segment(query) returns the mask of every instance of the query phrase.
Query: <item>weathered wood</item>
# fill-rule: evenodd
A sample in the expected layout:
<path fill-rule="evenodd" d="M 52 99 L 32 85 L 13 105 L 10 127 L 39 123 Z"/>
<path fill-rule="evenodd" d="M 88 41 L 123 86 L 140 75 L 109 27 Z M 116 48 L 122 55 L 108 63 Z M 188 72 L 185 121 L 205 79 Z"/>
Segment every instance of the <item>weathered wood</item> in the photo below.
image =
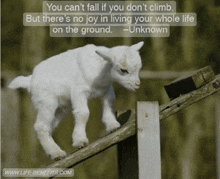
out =
<path fill-rule="evenodd" d="M 175 99 L 164 105 L 161 105 L 160 108 L 160 120 L 162 120 L 181 110 L 186 107 L 202 99 L 219 91 L 220 89 L 220 75 L 217 75 L 214 80 L 210 82 L 206 85 L 199 89 L 191 92 L 187 94 L 183 95 L 178 98 Z"/>
<path fill-rule="evenodd" d="M 160 179 L 161 177 L 161 158 L 160 149 L 161 151 L 160 142 L 160 132 L 159 111 L 159 107 L 158 102 L 138 102 L 137 105 L 137 131 L 138 149 L 138 153 L 139 175 L 139 179 Z"/>
<path fill-rule="evenodd" d="M 183 94 L 186 94 L 203 86 L 209 82 L 213 79 L 215 75 L 210 66 L 208 66 L 206 67 L 201 69 L 194 72 L 188 76 L 184 76 L 175 80 L 169 84 L 164 86 L 167 93 L 170 99 L 174 99 L 178 97 Z"/>
<path fill-rule="evenodd" d="M 130 117 L 129 116 L 129 121 L 119 129 L 116 131 L 92 143 L 86 147 L 66 157 L 66 158 L 56 162 L 46 167 L 52 168 L 56 167 L 61 168 L 68 168 L 72 167 L 89 158 L 103 151 L 111 146 L 132 136 L 136 134 L 136 125 L 135 114 L 133 110 Z M 190 93 L 182 96 L 172 101 L 167 104 L 160 106 L 160 121 L 161 121 L 173 114 L 202 99 L 219 91 L 220 89 L 220 75 L 217 75 L 214 80 L 210 82 L 206 85 L 201 88 Z"/>
<path fill-rule="evenodd" d="M 63 168 L 72 167 L 74 166 L 85 159 L 94 155 L 95 154 L 99 153 L 104 150 L 121 141 L 135 134 L 136 133 L 135 122 L 135 112 L 130 110 L 127 110 L 126 112 L 121 115 L 124 115 L 128 117 L 129 117 L 128 122 L 119 129 L 112 133 L 111 133 L 104 137 L 92 143 L 86 147 L 76 152 L 62 160 L 56 162 L 51 165 L 47 166 L 50 168 L 58 168 L 62 167 Z M 131 114 L 128 116 L 124 114 L 126 114 Z"/>

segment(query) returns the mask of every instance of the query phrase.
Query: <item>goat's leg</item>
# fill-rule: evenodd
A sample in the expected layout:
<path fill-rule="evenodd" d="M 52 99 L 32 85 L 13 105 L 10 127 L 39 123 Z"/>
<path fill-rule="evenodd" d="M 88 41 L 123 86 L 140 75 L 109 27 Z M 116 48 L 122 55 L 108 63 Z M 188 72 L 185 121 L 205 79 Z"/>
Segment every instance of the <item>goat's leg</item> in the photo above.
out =
<path fill-rule="evenodd" d="M 52 159 L 57 160 L 64 158 L 66 156 L 66 152 L 60 149 L 60 147 L 56 144 L 51 135 L 52 135 L 53 127 L 53 123 L 55 115 L 55 112 L 58 105 L 56 103 L 52 103 L 48 105 L 44 105 L 40 107 L 38 112 L 37 119 L 36 123 L 35 123 L 34 127 L 37 132 L 39 140 L 41 144 L 47 155 L 49 155 Z"/>
<path fill-rule="evenodd" d="M 89 143 L 89 141 L 86 135 L 86 126 L 89 116 L 88 100 L 87 100 L 86 96 L 80 95 L 73 99 L 72 98 L 73 108 L 74 108 L 73 113 L 75 117 L 75 124 L 72 136 L 73 140 L 73 147 L 80 148 L 84 147 L 85 145 Z"/>
<path fill-rule="evenodd" d="M 115 96 L 114 91 L 112 86 L 111 85 L 109 92 L 110 93 L 108 93 L 104 96 L 102 101 L 103 103 L 103 111 L 102 122 L 105 124 L 106 128 L 107 131 L 110 132 L 120 127 L 120 123 L 116 120 L 116 118 L 114 114 L 114 106 Z"/>

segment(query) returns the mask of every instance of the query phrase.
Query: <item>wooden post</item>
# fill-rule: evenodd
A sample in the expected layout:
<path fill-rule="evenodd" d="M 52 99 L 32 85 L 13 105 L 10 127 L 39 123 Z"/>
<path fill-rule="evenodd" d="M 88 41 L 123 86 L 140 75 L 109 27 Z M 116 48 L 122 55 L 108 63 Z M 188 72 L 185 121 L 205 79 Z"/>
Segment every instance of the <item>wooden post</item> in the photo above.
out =
<path fill-rule="evenodd" d="M 139 179 L 161 179 L 161 165 L 160 144 L 160 132 L 159 111 L 159 107 L 158 102 L 138 102 L 137 105 L 137 129 L 138 145 L 139 175 Z"/>
<path fill-rule="evenodd" d="M 137 102 L 137 134 L 123 141 L 118 144 L 118 149 L 119 171 L 119 178 L 122 179 L 161 179 L 161 168 L 160 145 L 160 132 L 159 107 L 158 102 Z M 149 116 L 146 118 L 146 114 Z"/>
<path fill-rule="evenodd" d="M 217 179 L 220 179 L 220 99 L 219 97 L 216 101 L 216 110 L 215 108 L 216 112 L 216 152 L 217 152 L 216 154 L 217 162 L 216 166 L 217 164 Z"/>

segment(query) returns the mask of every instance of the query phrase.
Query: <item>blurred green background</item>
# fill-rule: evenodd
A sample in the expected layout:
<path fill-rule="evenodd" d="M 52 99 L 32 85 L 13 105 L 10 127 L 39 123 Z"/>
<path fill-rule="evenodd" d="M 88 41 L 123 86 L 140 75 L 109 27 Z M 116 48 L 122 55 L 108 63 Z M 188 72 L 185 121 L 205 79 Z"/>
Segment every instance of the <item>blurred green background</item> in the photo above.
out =
<path fill-rule="evenodd" d="M 23 13 L 28 12 L 42 12 L 42 0 L 1 0 L 1 18 L 2 28 L 1 32 L 2 54 L 1 67 L 2 74 L 1 78 L 2 90 L 1 116 L 2 118 L 1 127 L 2 141 L 1 145 L 2 151 L 2 168 L 38 168 L 43 167 L 53 162 L 45 153 L 39 143 L 33 127 L 36 117 L 36 112 L 31 102 L 30 95 L 26 92 L 22 90 L 15 91 L 7 89 L 9 82 L 17 75 L 26 75 L 31 74 L 34 66 L 47 58 L 65 51 L 71 49 L 83 46 L 87 44 L 103 45 L 109 47 L 120 45 L 130 45 L 144 40 L 145 44 L 140 51 L 143 64 L 143 70 L 154 71 L 189 71 L 198 69 L 208 65 L 211 65 L 216 74 L 220 73 L 220 4 L 219 0 L 177 0 L 177 12 L 197 12 L 197 27 L 171 27 L 170 37 L 166 38 L 66 38 L 52 38 L 49 34 L 49 27 L 23 27 Z M 161 124 L 162 179 L 217 179 L 216 160 L 216 108 L 215 110 L 216 98 L 220 98 L 218 93 L 206 99 L 205 99 L 174 115 L 169 118 Z M 135 93 L 131 93 L 115 83 L 116 101 L 116 110 L 123 110 L 135 107 L 137 101 L 159 101 L 160 105 L 169 101 L 163 86 L 174 79 L 161 80 L 159 79 L 141 79 L 142 83 L 140 90 Z M 113 179 L 118 178 L 117 151 L 116 145 L 82 163 L 75 167 L 75 179 Z M 91 114 L 87 127 L 87 134 L 90 142 L 93 142 L 102 136 L 105 130 L 104 126 L 101 122 L 101 105 L 100 100 L 96 99 L 89 102 Z M 72 140 L 71 136 L 74 125 L 74 119 L 71 115 L 63 121 L 54 133 L 54 137 L 59 146 L 70 154 L 76 150 L 71 145 Z"/>

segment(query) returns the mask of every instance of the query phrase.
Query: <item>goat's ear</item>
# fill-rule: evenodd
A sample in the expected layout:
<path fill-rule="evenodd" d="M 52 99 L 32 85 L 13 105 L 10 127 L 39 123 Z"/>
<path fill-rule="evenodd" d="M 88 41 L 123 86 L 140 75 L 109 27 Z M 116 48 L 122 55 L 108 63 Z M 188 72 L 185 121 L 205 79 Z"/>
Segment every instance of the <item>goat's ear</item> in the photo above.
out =
<path fill-rule="evenodd" d="M 104 51 L 96 50 L 95 52 L 105 60 L 110 61 L 108 62 L 112 62 L 114 58 L 113 54 L 112 53 L 108 51 Z"/>
<path fill-rule="evenodd" d="M 131 46 L 131 48 L 137 51 L 140 50 L 144 43 L 143 41 L 140 42 Z"/>

